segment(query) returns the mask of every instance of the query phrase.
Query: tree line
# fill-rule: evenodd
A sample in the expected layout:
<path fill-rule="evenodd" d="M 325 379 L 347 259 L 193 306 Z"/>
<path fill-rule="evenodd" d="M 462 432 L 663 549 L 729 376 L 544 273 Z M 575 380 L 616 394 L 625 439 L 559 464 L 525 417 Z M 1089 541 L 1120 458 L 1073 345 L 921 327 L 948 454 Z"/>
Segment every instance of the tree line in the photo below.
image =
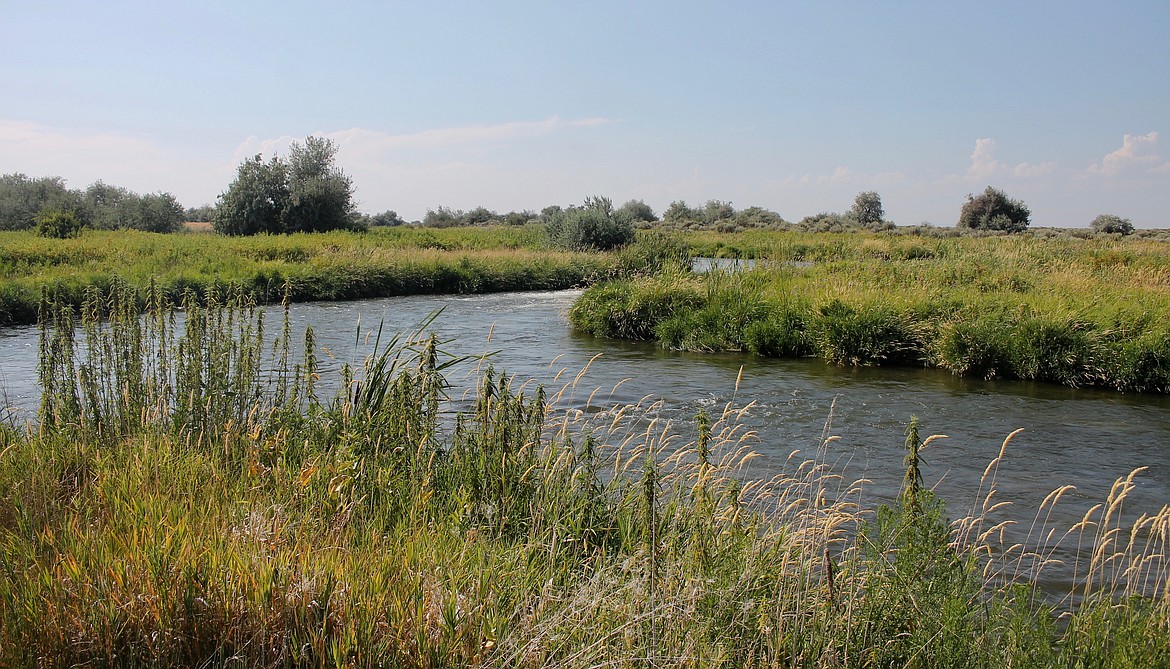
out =
<path fill-rule="evenodd" d="M 372 226 L 420 225 L 427 227 L 544 224 L 553 243 L 568 248 L 610 248 L 633 236 L 633 229 L 655 227 L 679 230 L 711 230 L 726 232 L 756 229 L 828 232 L 861 229 L 880 231 L 896 227 L 886 218 L 880 195 L 874 191 L 859 192 L 847 213 L 821 212 L 792 224 L 773 211 L 754 206 L 738 211 L 730 202 L 711 200 L 694 208 L 681 200 L 670 203 L 660 217 L 643 200 L 630 200 L 616 208 L 608 198 L 593 196 L 578 205 L 545 207 L 539 214 L 529 210 L 501 214 L 481 206 L 466 212 L 442 206 L 428 210 L 422 220 L 409 223 L 391 209 L 371 216 L 356 211 L 352 179 L 335 164 L 337 145 L 330 140 L 311 136 L 292 144 L 287 157 L 275 156 L 266 161 L 258 154 L 240 163 L 234 180 L 212 205 L 184 210 L 170 193 L 140 194 L 99 181 L 82 191 L 67 188 L 62 177 L 31 178 L 21 173 L 0 176 L 0 230 L 36 229 L 45 236 L 72 237 L 85 228 L 174 232 L 182 229 L 184 221 L 208 221 L 218 234 L 244 235 L 367 229 Z M 955 227 L 962 229 L 1017 233 L 1028 229 L 1031 213 L 1026 204 L 989 185 L 980 195 L 968 194 Z M 1091 222 L 1093 232 L 1125 235 L 1134 232 L 1130 220 L 1104 213 Z"/>

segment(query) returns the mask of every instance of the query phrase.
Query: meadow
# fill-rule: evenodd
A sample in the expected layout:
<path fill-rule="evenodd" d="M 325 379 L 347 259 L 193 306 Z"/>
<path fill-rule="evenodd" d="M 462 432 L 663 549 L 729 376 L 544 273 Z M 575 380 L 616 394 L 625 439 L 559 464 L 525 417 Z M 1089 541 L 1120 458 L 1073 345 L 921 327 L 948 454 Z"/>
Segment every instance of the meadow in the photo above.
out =
<path fill-rule="evenodd" d="M 161 234 L 132 231 L 89 231 L 75 239 L 46 239 L 29 232 L 0 232 L 0 325 L 35 323 L 42 289 L 51 289 L 60 299 L 79 307 L 88 288 L 108 291 L 115 275 L 143 290 L 152 285 L 175 302 L 189 289 L 197 292 L 239 286 L 260 303 L 282 300 L 286 290 L 294 301 L 336 300 L 416 294 L 442 294 L 561 289 L 582 285 L 613 268 L 614 255 L 570 253 L 548 249 L 540 225 L 490 228 L 421 229 L 404 227 L 375 229 L 366 233 L 343 232 L 245 237 L 225 237 L 200 233 Z"/>
<path fill-rule="evenodd" d="M 47 292 L 42 305 L 40 378 L 45 393 L 36 425 L 0 427 L 0 666 L 802 667 L 1149 667 L 1170 664 L 1170 508 L 1129 520 L 1122 508 L 1140 470 L 1123 479 L 1073 527 L 1051 527 L 1044 518 L 1069 490 L 1056 489 L 1037 511 L 1027 542 L 1006 544 L 996 479 L 1013 435 L 984 471 L 978 505 L 955 520 L 925 485 L 923 452 L 934 440 L 909 423 L 904 478 L 898 499 L 889 505 L 861 506 L 866 481 L 843 481 L 827 467 L 826 449 L 795 458 L 770 480 L 747 478 L 754 437 L 738 423 L 744 407 L 730 404 L 681 425 L 646 418 L 653 406 L 567 407 L 581 374 L 551 388 L 534 387 L 482 362 L 474 397 L 448 399 L 445 375 L 455 362 L 432 336 L 369 332 L 379 343 L 367 360 L 343 369 L 339 392 L 322 396 L 311 328 L 301 340 L 285 323 L 269 333 L 244 289 L 184 293 L 180 320 L 167 296 L 115 280 L 108 291 L 89 290 L 79 311 Z M 1067 592 L 1043 592 L 1036 584 L 1043 571 L 1068 558 L 1076 562 Z"/>
<path fill-rule="evenodd" d="M 687 239 L 693 249 L 715 255 L 756 258 L 752 270 L 693 274 L 684 266 L 650 276 L 617 279 L 590 287 L 572 311 L 573 326 L 598 336 L 656 341 L 667 348 L 696 351 L 747 351 L 767 356 L 816 356 L 838 365 L 909 365 L 937 367 L 976 377 L 1038 380 L 1074 386 L 1099 386 L 1123 391 L 1164 393 L 1170 390 L 1170 246 L 1160 241 L 1112 237 L 1083 238 L 1022 235 L 954 238 L 866 233 L 826 234 L 758 232 L 739 235 L 698 234 Z"/>

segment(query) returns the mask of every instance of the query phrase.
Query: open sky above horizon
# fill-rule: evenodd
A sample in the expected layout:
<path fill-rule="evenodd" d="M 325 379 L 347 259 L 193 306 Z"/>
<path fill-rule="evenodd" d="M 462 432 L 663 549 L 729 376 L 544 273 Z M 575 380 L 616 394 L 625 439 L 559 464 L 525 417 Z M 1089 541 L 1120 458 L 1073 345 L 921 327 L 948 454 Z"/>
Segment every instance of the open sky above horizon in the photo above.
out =
<path fill-rule="evenodd" d="M 140 192 L 171 191 L 186 207 L 212 203 L 234 178 L 237 165 L 251 154 L 285 153 L 290 142 L 315 134 L 338 143 L 338 164 L 352 177 L 359 211 L 395 210 L 410 221 L 439 206 L 510 211 L 579 203 L 588 195 L 644 200 L 660 213 L 675 199 L 695 206 L 712 199 L 773 209 L 790 221 L 823 211 L 847 211 L 858 191 L 879 191 L 889 218 L 900 224 L 953 225 L 966 195 L 993 185 L 1030 205 L 1036 226 L 1084 227 L 1100 212 L 1130 217 L 1137 227 L 1170 227 L 1170 3 L 1163 0 L 1113 2 L 572 2 L 193 2 L 0 2 L 0 172 L 63 177 L 76 189 L 100 180 Z"/>

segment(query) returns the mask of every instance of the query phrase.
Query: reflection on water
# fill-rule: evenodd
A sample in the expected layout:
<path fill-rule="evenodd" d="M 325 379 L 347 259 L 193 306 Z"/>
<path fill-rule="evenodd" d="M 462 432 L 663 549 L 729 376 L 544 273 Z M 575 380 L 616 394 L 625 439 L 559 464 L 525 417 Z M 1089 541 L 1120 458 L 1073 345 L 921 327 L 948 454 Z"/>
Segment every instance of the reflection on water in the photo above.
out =
<path fill-rule="evenodd" d="M 579 291 L 448 297 L 429 296 L 293 305 L 291 312 L 296 333 L 313 324 L 322 358 L 322 379 L 334 378 L 342 363 L 360 364 L 371 344 L 356 332 L 409 331 L 437 308 L 445 310 L 433 325 L 449 352 L 459 355 L 491 353 L 490 364 L 522 379 L 532 378 L 554 392 L 588 366 L 577 389 L 566 402 L 581 409 L 592 393 L 593 408 L 635 403 L 647 398 L 663 401 L 660 416 L 675 421 L 681 433 L 692 435 L 691 418 L 703 407 L 716 416 L 727 403 L 752 404 L 745 414 L 746 427 L 757 431 L 755 473 L 764 474 L 783 466 L 794 448 L 813 453 L 825 431 L 841 438 L 829 446 L 826 459 L 848 478 L 869 478 L 868 502 L 892 499 L 901 481 L 904 429 L 912 414 L 920 418 L 922 434 L 943 433 L 949 438 L 932 444 L 924 453 L 926 482 L 938 489 L 953 516 L 965 514 L 974 505 L 980 477 L 1011 431 L 1025 428 L 1009 447 L 998 477 L 1003 499 L 1016 500 L 1011 512 L 1025 531 L 1042 497 L 1060 485 L 1076 485 L 1053 519 L 1062 528 L 1079 520 L 1090 504 L 1104 500 L 1113 481 L 1140 466 L 1146 466 L 1126 510 L 1134 516 L 1170 502 L 1170 419 L 1167 398 L 1073 389 L 1043 384 L 965 380 L 937 370 L 835 367 L 816 360 L 774 360 L 735 354 L 692 354 L 664 351 L 650 345 L 602 340 L 570 332 L 564 315 Z M 36 407 L 36 328 L 12 328 L 0 334 L 0 382 L 6 390 L 0 399 L 27 412 Z M 452 374 L 454 399 L 462 397 L 474 370 L 470 364 Z"/>

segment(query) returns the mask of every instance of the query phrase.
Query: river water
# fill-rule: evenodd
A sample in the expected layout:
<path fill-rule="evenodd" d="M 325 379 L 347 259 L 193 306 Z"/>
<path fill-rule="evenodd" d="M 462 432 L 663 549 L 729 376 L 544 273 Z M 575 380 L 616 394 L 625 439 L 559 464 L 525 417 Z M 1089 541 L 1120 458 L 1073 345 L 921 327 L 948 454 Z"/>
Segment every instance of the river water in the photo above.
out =
<path fill-rule="evenodd" d="M 1089 505 L 1105 500 L 1114 480 L 1144 466 L 1126 506 L 1127 517 L 1156 510 L 1170 501 L 1170 403 L 1166 397 L 1130 395 L 1041 384 L 963 379 L 938 370 L 894 368 L 841 368 L 816 360 L 775 360 L 736 354 L 691 354 L 661 350 L 651 345 L 597 339 L 571 332 L 565 314 L 580 291 L 466 296 L 425 296 L 293 305 L 290 313 L 296 333 L 313 324 L 322 358 L 322 376 L 328 380 L 344 361 L 359 365 L 369 349 L 368 335 L 381 325 L 386 332 L 410 331 L 436 309 L 444 309 L 430 328 L 447 341 L 442 348 L 457 355 L 492 353 L 492 365 L 518 378 L 536 380 L 554 392 L 588 366 L 574 390 L 567 391 L 560 407 L 602 412 L 614 406 L 661 401 L 653 415 L 673 421 L 679 433 L 693 438 L 692 417 L 702 408 L 717 417 L 725 405 L 750 406 L 743 416 L 744 427 L 758 433 L 750 445 L 763 456 L 753 464 L 752 475 L 765 475 L 783 468 L 796 448 L 812 457 L 826 433 L 839 437 L 822 453 L 825 460 L 848 480 L 864 477 L 871 481 L 861 501 L 866 506 L 895 497 L 901 480 L 904 432 L 912 413 L 920 419 L 922 435 L 947 434 L 925 451 L 924 479 L 947 503 L 951 516 L 963 516 L 976 504 L 980 478 L 1010 432 L 1023 428 L 1010 444 L 998 475 L 999 498 L 1016 502 L 1011 513 L 1026 529 L 1042 497 L 1060 485 L 1075 485 L 1052 514 L 1051 525 L 1065 529 L 1080 519 Z M 37 330 L 31 327 L 0 330 L 0 397 L 17 420 L 32 416 L 37 403 L 36 372 Z M 450 374 L 455 400 L 463 396 L 473 370 L 467 366 Z"/>

